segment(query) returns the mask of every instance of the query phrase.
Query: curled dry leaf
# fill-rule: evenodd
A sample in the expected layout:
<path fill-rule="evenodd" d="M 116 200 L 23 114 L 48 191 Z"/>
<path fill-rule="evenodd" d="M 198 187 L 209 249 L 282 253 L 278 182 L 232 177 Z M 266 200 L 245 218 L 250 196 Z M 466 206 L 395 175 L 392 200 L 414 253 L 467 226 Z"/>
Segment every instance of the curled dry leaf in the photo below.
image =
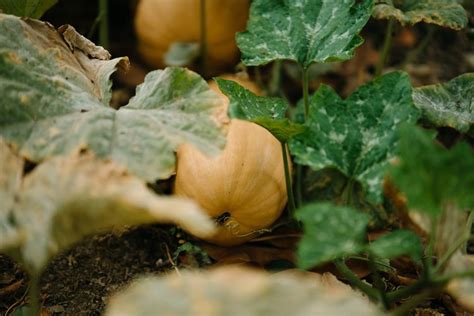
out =
<path fill-rule="evenodd" d="M 7 201 L 13 196 L 17 199 L 6 212 L 7 216 L 2 216 L 4 211 L 0 208 L 0 237 L 11 229 L 23 237 L 16 242 L 20 259 L 31 273 L 39 273 L 50 259 L 59 252 L 77 241 L 86 235 L 125 225 L 135 225 L 147 223 L 177 223 L 192 233 L 204 237 L 213 232 L 213 223 L 199 208 L 196 204 L 187 199 L 172 197 L 159 197 L 150 190 L 143 181 L 131 175 L 123 168 L 110 161 L 99 160 L 90 154 L 75 154 L 65 157 L 57 157 L 38 166 L 22 180 L 21 185 L 8 192 Z M 7 248 L 3 238 L 0 242 L 0 248 Z M 10 177 L 17 178 L 14 172 Z M 4 146 L 0 151 L 6 151 Z"/>
<path fill-rule="evenodd" d="M 184 272 L 181 277 L 173 275 L 163 278 L 150 278 L 139 281 L 134 284 L 127 290 L 113 297 L 105 313 L 106 316 L 138 315 L 153 315 L 159 309 L 161 314 L 180 315 L 204 315 L 208 316 L 219 315 L 318 315 L 346 315 L 349 310 L 353 316 L 362 315 L 381 315 L 377 308 L 348 288 L 333 286 L 327 291 L 327 282 L 308 274 L 300 275 L 292 273 L 280 273 L 273 275 L 263 272 L 240 267 L 227 266 L 219 268 L 209 272 Z"/>

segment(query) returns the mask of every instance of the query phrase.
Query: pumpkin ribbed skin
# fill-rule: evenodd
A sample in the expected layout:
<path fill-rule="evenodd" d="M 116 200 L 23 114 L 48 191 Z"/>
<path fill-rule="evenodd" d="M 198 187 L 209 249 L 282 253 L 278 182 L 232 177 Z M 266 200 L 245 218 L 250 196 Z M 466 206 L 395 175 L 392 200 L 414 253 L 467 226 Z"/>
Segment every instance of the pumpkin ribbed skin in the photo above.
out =
<path fill-rule="evenodd" d="M 208 157 L 190 144 L 181 145 L 177 153 L 178 160 L 175 187 L 175 193 L 192 198 L 213 217 L 218 218 L 223 214 L 227 213 L 231 216 L 225 220 L 221 218 L 217 233 L 207 240 L 220 245 L 228 246 L 240 244 L 257 236 L 256 231 L 269 227 L 280 215 L 287 200 L 281 146 L 277 139 L 263 128 L 253 123 L 239 120 L 231 120 L 225 149 L 217 157 Z"/>
<path fill-rule="evenodd" d="M 200 0 L 141 0 L 138 5 L 135 17 L 135 28 L 138 39 L 138 49 L 144 60 L 152 66 L 159 68 L 164 67 L 164 56 L 173 42 L 200 42 Z M 233 64 L 238 61 L 239 52 L 235 42 L 235 33 L 244 30 L 247 22 L 250 0 L 206 0 L 206 21 L 208 65 L 212 68 L 222 68 Z"/>

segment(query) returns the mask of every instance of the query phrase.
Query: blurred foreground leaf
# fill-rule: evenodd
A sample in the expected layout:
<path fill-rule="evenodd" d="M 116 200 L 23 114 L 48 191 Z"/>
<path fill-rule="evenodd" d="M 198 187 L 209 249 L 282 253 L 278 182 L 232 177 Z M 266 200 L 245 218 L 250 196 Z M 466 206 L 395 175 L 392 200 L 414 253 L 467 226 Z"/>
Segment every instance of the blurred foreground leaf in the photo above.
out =
<path fill-rule="evenodd" d="M 58 0 L 0 0 L 0 11 L 6 14 L 10 14 L 22 17 L 29 17 L 37 19 L 41 18 L 43 14 L 58 2 Z"/>
<path fill-rule="evenodd" d="M 390 172 L 396 185 L 405 193 L 408 199 L 408 205 L 411 209 L 426 213 L 434 217 L 440 216 L 444 207 L 451 204 L 456 205 L 458 209 L 474 208 L 474 196 L 473 192 L 474 184 L 474 150 L 466 143 L 459 143 L 449 150 L 433 142 L 434 134 L 411 126 L 406 126 L 400 130 L 400 150 L 399 159 Z"/>
<path fill-rule="evenodd" d="M 322 279 L 307 273 L 298 274 L 290 272 L 278 273 L 272 276 L 268 273 L 247 268 L 227 266 L 206 272 L 184 272 L 181 276 L 171 275 L 161 278 L 150 278 L 140 280 L 121 293 L 114 296 L 105 312 L 105 316 L 124 316 L 133 315 L 140 316 L 161 314 L 166 315 L 190 316 L 245 315 L 249 316 L 268 315 L 282 316 L 293 315 L 299 316 L 314 315 L 329 315 L 334 316 L 350 314 L 354 316 L 361 316 L 382 315 L 375 306 L 371 305 L 369 301 L 349 288 L 339 284 L 334 285 L 334 281 Z"/>
<path fill-rule="evenodd" d="M 415 106 L 421 110 L 423 119 L 437 127 L 451 127 L 463 133 L 469 133 L 474 136 L 474 73 L 468 73 L 457 77 L 446 83 L 425 86 L 414 89 L 413 94 L 413 99 Z"/>
<path fill-rule="evenodd" d="M 467 13 L 459 3 L 455 0 L 380 0 L 374 9 L 373 16 L 377 19 L 396 19 L 403 25 L 412 25 L 421 22 L 437 25 L 457 30 L 464 28 L 467 24 L 468 20 Z"/>
<path fill-rule="evenodd" d="M 205 236 L 212 233 L 213 223 L 194 203 L 186 199 L 173 197 L 160 197 L 152 192 L 143 181 L 131 175 L 123 168 L 110 161 L 99 160 L 89 154 L 74 154 L 67 157 L 57 157 L 40 164 L 19 183 L 19 169 L 0 176 L 0 186 L 8 181 L 12 184 L 6 195 L 6 202 L 16 201 L 5 208 L 0 208 L 0 249 L 10 250 L 14 257 L 23 262 L 29 271 L 34 274 L 39 273 L 51 258 L 83 237 L 90 234 L 124 226 L 148 223 L 172 223 L 180 225 L 194 234 Z M 0 165 L 14 167 L 22 164 L 13 160 L 13 155 L 5 144 L 0 143 L 1 160 Z M 14 245 L 2 236 L 9 235 L 11 231 L 15 231 L 19 237 Z M 22 160 L 16 156 L 16 161 Z"/>
<path fill-rule="evenodd" d="M 226 141 L 222 132 L 223 125 L 216 116 L 222 111 L 222 101 L 196 73 L 180 68 L 169 68 L 149 73 L 128 105 L 117 110 L 109 107 L 111 83 L 109 79 L 116 67 L 127 64 L 127 58 L 107 60 L 108 52 L 96 46 L 78 34 L 70 27 L 61 27 L 62 34 L 48 24 L 35 20 L 24 20 L 10 15 L 0 15 L 0 94 L 2 98 L 0 105 L 0 134 L 9 142 L 15 144 L 22 156 L 36 162 L 55 155 L 67 154 L 82 148 L 90 149 L 99 157 L 112 159 L 148 181 L 169 177 L 175 170 L 175 150 L 183 142 L 191 143 L 208 154 L 217 154 Z"/>

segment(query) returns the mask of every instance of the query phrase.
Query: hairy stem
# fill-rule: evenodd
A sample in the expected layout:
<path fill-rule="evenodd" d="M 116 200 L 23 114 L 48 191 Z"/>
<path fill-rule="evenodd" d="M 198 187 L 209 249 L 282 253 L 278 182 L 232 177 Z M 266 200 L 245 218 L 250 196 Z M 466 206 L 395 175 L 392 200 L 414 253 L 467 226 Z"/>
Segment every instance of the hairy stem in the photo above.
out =
<path fill-rule="evenodd" d="M 372 301 L 377 302 L 379 299 L 379 295 L 378 291 L 373 288 L 359 279 L 357 275 L 355 275 L 353 271 L 341 260 L 336 260 L 334 263 L 336 267 L 343 277 L 349 281 L 351 285 L 357 288 L 368 296 Z"/>
<path fill-rule="evenodd" d="M 108 5 L 108 0 L 99 0 L 99 14 L 100 18 L 99 25 L 99 45 L 105 48 L 105 49 L 109 49 L 109 26 Z"/>
<path fill-rule="evenodd" d="M 394 24 L 395 23 L 394 19 L 389 19 L 386 30 L 382 52 L 380 56 L 379 62 L 376 69 L 376 76 L 378 77 L 381 75 L 384 68 L 386 62 L 389 56 L 390 50 L 391 50 Z"/>
<path fill-rule="evenodd" d="M 281 142 L 282 153 L 283 157 L 284 169 L 286 186 L 288 198 L 288 204 L 290 216 L 292 218 L 294 214 L 296 208 L 295 204 L 293 191 L 291 177 L 289 166 L 288 156 L 287 145 L 285 142 Z"/>
<path fill-rule="evenodd" d="M 28 289 L 29 304 L 28 315 L 31 316 L 36 316 L 40 315 L 40 294 L 39 281 L 39 277 L 34 275 L 35 276 L 31 276 L 29 290 Z"/>

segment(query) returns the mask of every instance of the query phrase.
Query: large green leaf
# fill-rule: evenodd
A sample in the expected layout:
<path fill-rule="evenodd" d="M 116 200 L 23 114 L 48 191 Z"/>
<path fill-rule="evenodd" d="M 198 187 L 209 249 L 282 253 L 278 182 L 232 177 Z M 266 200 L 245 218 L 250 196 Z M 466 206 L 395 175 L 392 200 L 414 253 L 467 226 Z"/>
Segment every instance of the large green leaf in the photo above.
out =
<path fill-rule="evenodd" d="M 0 15 L 0 92 L 2 99 L 0 106 L 0 135 L 17 146 L 21 154 L 31 160 L 36 161 L 58 154 L 66 154 L 79 148 L 90 148 L 98 157 L 110 158 L 127 167 L 136 174 L 149 181 L 168 177 L 174 172 L 175 164 L 174 150 L 183 142 L 190 142 L 208 154 L 216 154 L 226 140 L 219 130 L 221 124 L 213 116 L 223 105 L 218 95 L 210 89 L 205 81 L 193 72 L 178 68 L 170 68 L 149 73 L 144 83 L 137 88 L 137 94 L 128 105 L 117 110 L 108 106 L 111 95 L 109 77 L 123 59 L 105 60 L 87 57 L 89 55 L 106 57 L 92 44 L 69 28 L 62 28 L 63 35 L 59 33 L 48 24 L 34 20 L 22 20 L 12 16 Z"/>
<path fill-rule="evenodd" d="M 432 216 L 439 216 L 446 205 L 454 204 L 459 208 L 474 208 L 474 196 L 473 192 L 474 184 L 474 150 L 466 143 L 461 143 L 448 150 L 438 144 L 433 143 L 434 134 L 408 126 L 401 129 L 401 135 L 399 161 L 390 171 L 392 177 L 397 186 L 405 193 L 408 199 L 408 204 L 412 209 L 424 212 Z"/>
<path fill-rule="evenodd" d="M 421 262 L 421 258 L 423 253 L 423 249 L 421 241 L 419 237 L 411 231 L 403 230 L 397 230 L 381 237 L 370 244 L 368 250 L 372 253 L 381 258 L 388 259 L 392 259 L 403 255 L 407 255 L 417 262 Z"/>
<path fill-rule="evenodd" d="M 360 1 L 348 0 L 253 0 L 251 7 L 250 16 L 246 31 L 236 35 L 237 42 L 242 54 L 242 59 L 245 64 L 253 66 L 265 64 L 278 59 L 287 59 L 296 61 L 306 68 L 313 62 L 323 63 L 333 61 L 350 59 L 354 53 L 354 49 L 362 43 L 362 39 L 357 35 L 370 18 L 372 7 L 372 0 L 364 0 Z"/>
<path fill-rule="evenodd" d="M 10 250 L 24 264 L 30 272 L 36 274 L 40 272 L 52 257 L 86 235 L 126 225 L 135 225 L 147 223 L 175 223 L 195 234 L 204 237 L 211 233 L 214 226 L 210 218 L 202 212 L 196 204 L 184 198 L 158 196 L 149 189 L 143 181 L 127 173 L 125 169 L 112 162 L 99 160 L 89 154 L 56 157 L 39 165 L 19 183 L 18 162 L 12 163 L 12 153 L 4 155 L 8 150 L 5 144 L 0 143 L 0 165 L 17 169 L 0 176 L 0 186 L 4 184 L 6 179 L 13 187 L 2 193 L 4 197 L 0 211 L 0 250 Z M 19 236 L 13 244 L 2 237 L 11 235 L 13 231 Z M 5 216 L 4 199 L 8 204 L 8 217 Z"/>
<path fill-rule="evenodd" d="M 17 192 L 20 185 L 23 172 L 24 161 L 13 153 L 0 136 L 0 217 L 0 248 L 8 249 L 15 246 L 19 241 L 19 233 L 11 226 L 12 222 L 12 212 L 15 202 L 15 193 Z"/>
<path fill-rule="evenodd" d="M 58 0 L 0 0 L 0 11 L 6 14 L 12 14 L 18 16 L 25 17 L 29 17 L 37 19 L 41 17 L 44 13 L 58 2 Z"/>
<path fill-rule="evenodd" d="M 457 77 L 446 83 L 425 86 L 414 89 L 413 94 L 414 105 L 422 111 L 422 115 L 425 120 L 437 127 L 446 126 L 454 128 L 463 133 L 469 132 L 474 136 L 474 73 L 468 73 Z"/>
<path fill-rule="evenodd" d="M 379 3 L 375 6 L 373 16 L 377 19 L 395 19 L 404 25 L 411 25 L 422 22 L 439 25 L 457 30 L 464 28 L 467 24 L 468 20 L 466 12 L 457 0 L 379 0 Z"/>
<path fill-rule="evenodd" d="M 286 142 L 292 137 L 303 132 L 305 129 L 303 125 L 292 122 L 285 117 L 288 105 L 284 100 L 276 97 L 271 97 L 257 96 L 234 81 L 217 78 L 216 80 L 220 89 L 230 100 L 228 112 L 231 118 L 237 118 L 251 121 L 260 125 L 268 130 L 278 139 L 282 142 Z"/>
<path fill-rule="evenodd" d="M 299 244 L 297 252 L 298 260 L 298 264 L 301 268 L 306 269 L 346 256 L 357 254 L 363 251 L 365 246 L 365 234 L 369 219 L 367 215 L 359 212 L 353 208 L 339 206 L 329 203 L 314 203 L 305 206 L 297 210 L 295 215 L 297 219 L 303 223 L 304 229 L 304 234 Z"/>
<path fill-rule="evenodd" d="M 328 167 L 334 167 L 338 169 L 353 181 L 360 181 L 370 201 L 381 202 L 382 181 L 386 167 L 390 158 L 394 157 L 398 139 L 397 128 L 403 122 L 415 122 L 418 115 L 416 108 L 412 105 L 412 89 L 408 76 L 400 72 L 395 72 L 386 75 L 361 87 L 344 101 L 330 87 L 322 86 L 311 99 L 309 116 L 306 123 L 308 128 L 306 132 L 297 136 L 290 141 L 290 149 L 298 163 L 310 166 L 314 171 Z"/>
<path fill-rule="evenodd" d="M 186 271 L 178 275 L 169 275 L 165 277 L 143 278 L 112 298 L 105 312 L 105 316 L 119 316 L 134 315 L 138 316 L 155 315 L 196 316 L 213 315 L 239 315 L 254 316 L 269 315 L 276 316 L 299 315 L 321 315 L 340 316 L 350 314 L 354 316 L 365 316 L 384 315 L 375 306 L 348 286 L 339 282 L 331 275 L 326 274 L 319 278 L 314 273 L 292 272 L 284 272 L 271 275 L 265 272 L 237 266 L 226 266 L 210 271 Z"/>

